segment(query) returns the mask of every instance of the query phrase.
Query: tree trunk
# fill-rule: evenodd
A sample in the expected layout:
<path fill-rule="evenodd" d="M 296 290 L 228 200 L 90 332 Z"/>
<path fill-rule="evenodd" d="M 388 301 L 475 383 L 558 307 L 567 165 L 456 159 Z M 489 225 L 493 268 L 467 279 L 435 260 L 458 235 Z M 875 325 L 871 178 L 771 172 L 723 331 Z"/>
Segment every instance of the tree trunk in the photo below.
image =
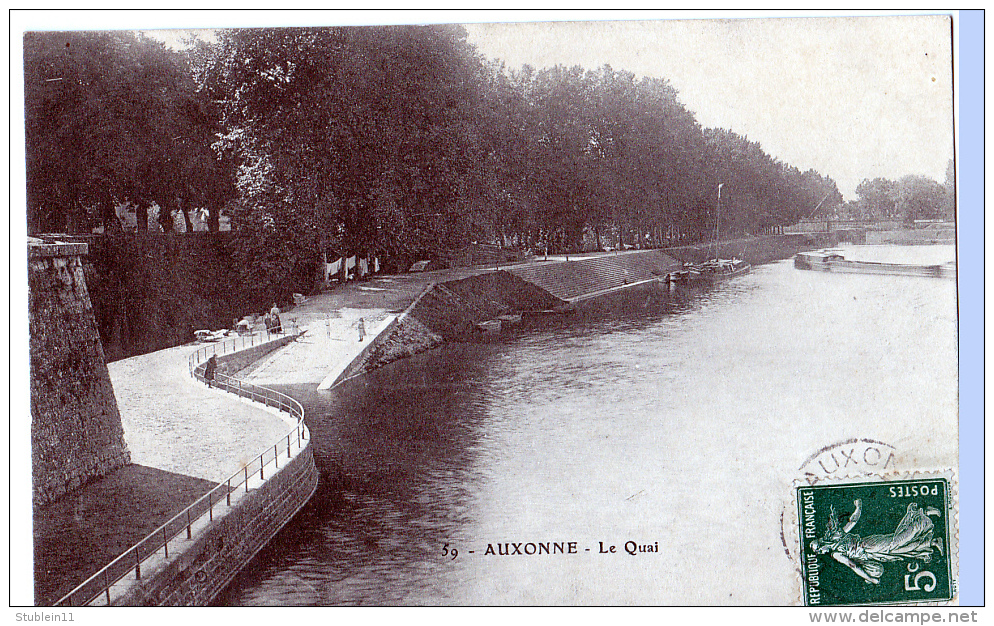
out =
<path fill-rule="evenodd" d="M 174 228 L 174 222 L 172 214 L 172 209 L 164 202 L 159 205 L 159 213 L 157 221 L 158 221 L 164 233 L 172 232 Z"/>
<path fill-rule="evenodd" d="M 74 234 L 78 232 L 78 220 L 79 210 L 77 200 L 73 198 L 69 200 L 68 209 L 62 217 L 61 224 L 55 230 L 56 232 L 60 231 L 70 234 Z"/>
<path fill-rule="evenodd" d="M 136 207 L 137 232 L 139 236 L 147 235 L 148 230 L 148 217 L 149 205 L 144 202 L 139 202 Z"/>
<path fill-rule="evenodd" d="M 213 203 L 208 206 L 208 230 L 214 233 L 219 232 L 219 227 L 220 207 Z"/>
<path fill-rule="evenodd" d="M 189 213 L 189 204 L 185 198 L 179 197 L 178 202 L 179 208 L 183 216 L 185 225 L 186 232 L 189 233 L 194 232 L 194 228 Z"/>
<path fill-rule="evenodd" d="M 106 233 L 121 231 L 121 225 L 116 213 L 116 209 L 112 198 L 109 193 L 104 192 L 101 202 L 101 216 L 105 234 Z"/>
<path fill-rule="evenodd" d="M 65 232 L 69 234 L 74 234 L 78 232 L 78 225 L 80 209 L 80 204 L 78 187 L 74 178 L 70 174 L 70 181 L 67 187 L 69 200 L 67 210 L 61 217 L 57 225 L 56 232 Z"/>

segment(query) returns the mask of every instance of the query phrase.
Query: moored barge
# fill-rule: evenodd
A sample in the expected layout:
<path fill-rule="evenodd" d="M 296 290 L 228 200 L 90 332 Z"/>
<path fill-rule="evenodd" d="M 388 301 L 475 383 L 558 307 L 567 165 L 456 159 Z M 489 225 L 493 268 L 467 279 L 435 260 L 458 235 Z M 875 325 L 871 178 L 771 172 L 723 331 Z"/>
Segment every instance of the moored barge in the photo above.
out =
<path fill-rule="evenodd" d="M 833 250 L 822 250 L 795 254 L 794 260 L 795 268 L 800 269 L 839 273 L 881 274 L 886 275 L 902 275 L 947 278 L 956 278 L 956 266 L 955 262 L 931 265 L 924 265 L 902 264 L 846 260 L 844 256 Z"/>

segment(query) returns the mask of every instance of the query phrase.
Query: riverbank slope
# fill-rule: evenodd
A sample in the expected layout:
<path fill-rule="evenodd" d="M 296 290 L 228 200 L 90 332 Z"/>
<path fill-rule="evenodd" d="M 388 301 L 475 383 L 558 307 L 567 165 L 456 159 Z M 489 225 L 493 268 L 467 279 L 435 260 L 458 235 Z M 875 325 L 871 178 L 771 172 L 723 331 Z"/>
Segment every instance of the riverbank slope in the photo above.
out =
<path fill-rule="evenodd" d="M 337 287 L 334 291 L 317 295 L 285 314 L 285 318 L 308 330 L 304 340 L 293 343 L 249 371 L 247 379 L 260 384 L 314 384 L 326 388 L 335 382 L 436 347 L 444 341 L 488 340 L 501 325 L 514 324 L 520 315 L 543 311 L 565 313 L 570 305 L 665 279 L 666 274 L 681 268 L 683 262 L 699 262 L 714 255 L 715 245 L 700 244 L 667 249 L 560 256 L 500 268 L 477 267 L 378 277 Z M 789 257 L 797 252 L 838 244 L 832 232 L 753 237 L 721 242 L 717 249 L 722 257 L 736 257 L 758 264 Z M 358 321 L 362 317 L 367 336 L 359 342 Z"/>

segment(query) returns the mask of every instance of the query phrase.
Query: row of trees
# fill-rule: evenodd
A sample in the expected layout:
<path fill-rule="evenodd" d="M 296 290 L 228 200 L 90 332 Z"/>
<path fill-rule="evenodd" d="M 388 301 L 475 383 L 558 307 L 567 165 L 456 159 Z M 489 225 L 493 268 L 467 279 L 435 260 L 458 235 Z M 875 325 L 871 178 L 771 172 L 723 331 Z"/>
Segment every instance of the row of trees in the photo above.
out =
<path fill-rule="evenodd" d="M 183 214 L 188 231 L 193 229 L 189 215 L 193 207 L 208 209 L 215 227 L 222 207 L 235 196 L 230 182 L 234 164 L 219 158 L 212 148 L 218 119 L 194 82 L 188 56 L 174 53 L 156 41 L 127 32 L 86 33 L 67 32 L 61 33 L 26 33 L 24 40 L 24 70 L 28 232 L 89 232 L 93 226 L 102 225 L 109 231 L 121 229 L 115 208 L 126 201 L 135 206 L 140 229 L 147 228 L 149 209 L 154 203 L 163 208 L 158 213 L 163 230 L 172 230 L 172 214 Z"/>
<path fill-rule="evenodd" d="M 955 216 L 955 174 L 952 160 L 950 160 L 943 185 L 933 179 L 918 175 L 905 176 L 895 181 L 883 178 L 864 179 L 856 190 L 858 197 L 856 201 L 846 203 L 840 210 L 845 217 L 858 219 L 875 220 L 887 219 L 900 220 L 910 225 L 917 220 L 934 220 L 938 219 L 952 221 Z"/>
<path fill-rule="evenodd" d="M 490 65 L 485 89 L 488 119 L 483 147 L 486 164 L 482 198 L 489 224 L 502 242 L 530 246 L 541 242 L 565 249 L 575 245 L 584 231 L 592 231 L 599 248 L 604 231 L 616 234 L 616 244 L 657 246 L 685 238 L 699 239 L 712 231 L 718 219 L 718 184 L 722 184 L 723 233 L 759 233 L 797 221 L 801 214 L 828 194 L 841 201 L 834 182 L 811 171 L 803 173 L 764 154 L 759 144 L 722 129 L 703 129 L 679 101 L 675 90 L 666 80 L 643 78 L 605 66 L 593 72 L 559 66 L 538 71 L 526 66 L 517 72 Z"/>
<path fill-rule="evenodd" d="M 461 246 L 473 240 L 554 250 L 573 250 L 592 238 L 594 245 L 652 246 L 713 236 L 720 183 L 722 235 L 769 232 L 809 215 L 816 206 L 842 203 L 834 181 L 813 171 L 802 172 L 767 155 L 758 143 L 727 130 L 702 128 L 668 81 L 604 67 L 594 70 L 562 67 L 510 69 L 481 57 L 459 26 L 230 30 L 179 53 L 145 37 L 129 33 L 30 33 L 24 39 L 29 223 L 34 232 L 87 230 L 100 221 L 108 231 L 117 227 L 114 206 L 130 201 L 141 214 L 156 203 L 167 231 L 172 210 L 186 216 L 192 208 L 208 208 L 215 230 L 222 210 L 230 216 L 247 270 L 262 282 L 297 271 L 327 248 L 399 257 Z"/>

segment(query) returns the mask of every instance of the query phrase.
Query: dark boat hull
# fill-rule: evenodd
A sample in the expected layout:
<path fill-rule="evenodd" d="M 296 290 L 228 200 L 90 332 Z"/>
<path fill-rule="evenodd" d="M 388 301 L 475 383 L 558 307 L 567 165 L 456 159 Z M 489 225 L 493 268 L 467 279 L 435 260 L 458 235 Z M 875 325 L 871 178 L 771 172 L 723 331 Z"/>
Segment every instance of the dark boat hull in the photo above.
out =
<path fill-rule="evenodd" d="M 886 263 L 844 260 L 840 255 L 824 255 L 817 253 L 800 253 L 794 256 L 795 268 L 799 269 L 838 273 L 921 276 L 925 277 L 956 278 L 956 268 L 955 263 L 951 263 L 935 265 L 919 265 Z"/>
<path fill-rule="evenodd" d="M 740 265 L 720 269 L 704 265 L 694 266 L 675 273 L 671 275 L 671 281 L 677 284 L 687 285 L 712 283 L 719 282 L 749 273 L 751 270 L 751 265 L 742 261 Z"/>

